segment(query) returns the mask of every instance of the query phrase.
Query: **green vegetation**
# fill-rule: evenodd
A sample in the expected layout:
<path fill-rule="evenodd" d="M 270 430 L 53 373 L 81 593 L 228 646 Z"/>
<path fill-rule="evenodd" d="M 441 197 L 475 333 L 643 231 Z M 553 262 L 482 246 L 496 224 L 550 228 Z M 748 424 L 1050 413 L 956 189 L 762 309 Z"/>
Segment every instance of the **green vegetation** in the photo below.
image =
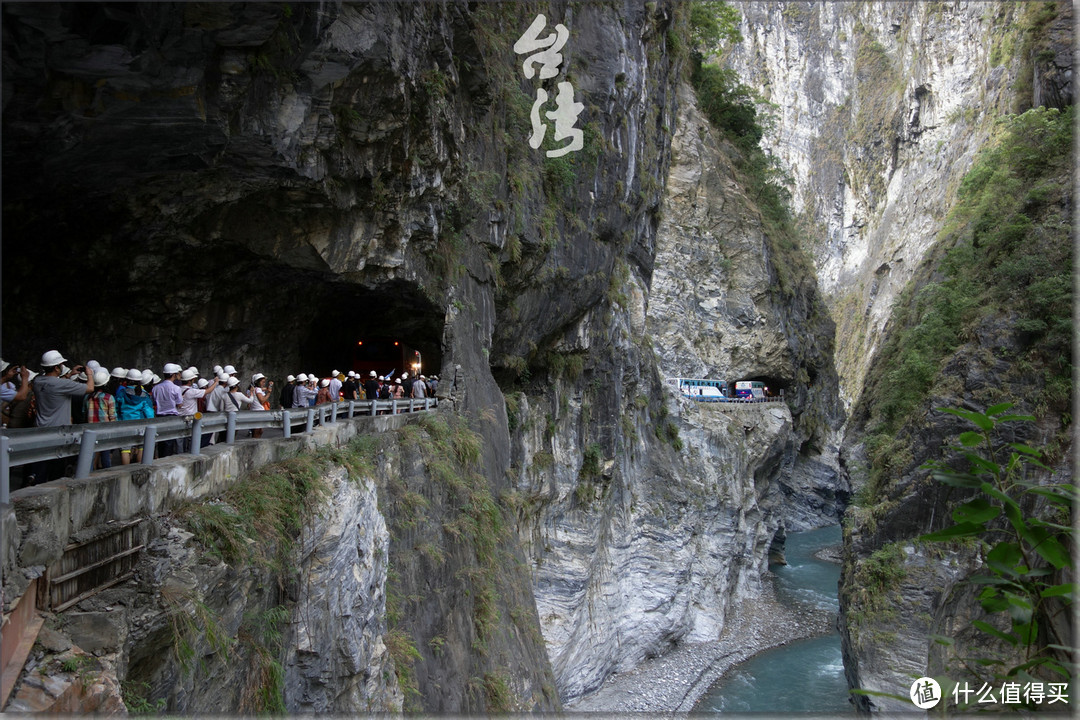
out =
<path fill-rule="evenodd" d="M 945 360 L 976 333 L 981 324 L 993 318 L 1007 318 L 1021 349 L 1016 357 L 1010 357 L 1012 375 L 1002 377 L 996 400 L 1010 398 L 1010 381 L 1038 379 L 1042 389 L 1025 399 L 1041 414 L 1066 411 L 1071 394 L 1072 280 L 1071 216 L 1069 210 L 1073 110 L 1035 109 L 1002 120 L 998 141 L 981 155 L 960 186 L 959 197 L 941 233 L 931 263 L 933 281 L 907 288 L 896 305 L 892 331 L 867 379 L 868 408 L 872 411 L 866 442 L 870 463 L 870 502 L 877 502 L 892 478 L 911 461 L 910 442 L 899 430 L 922 412 L 934 387 L 946 381 L 941 371 Z"/>
<path fill-rule="evenodd" d="M 191 504 L 178 513 L 199 542 L 208 548 L 210 554 L 230 564 L 249 562 L 277 571 L 284 571 L 292 565 L 292 549 L 305 520 L 329 491 L 323 477 L 325 469 L 333 465 L 343 465 L 354 474 L 364 469 L 364 458 L 354 445 L 344 449 L 324 448 L 312 454 L 261 467 L 234 485 L 216 501 Z"/>
<path fill-rule="evenodd" d="M 290 617 L 290 611 L 284 606 L 274 606 L 263 611 L 246 614 L 238 632 L 238 641 L 247 651 L 249 662 L 248 680 L 241 697 L 240 712 L 247 713 L 283 715 L 287 712 L 284 701 L 284 669 L 278 658 L 283 654 L 283 627 Z"/>
<path fill-rule="evenodd" d="M 974 619 L 972 626 L 982 634 L 1005 644 L 1006 653 L 974 658 L 959 658 L 967 671 L 982 680 L 1000 685 L 1003 680 L 1030 682 L 1042 677 L 1070 683 L 1073 676 L 1069 660 L 1073 645 L 1068 622 L 1074 594 L 1072 549 L 1074 545 L 1073 513 L 1078 491 L 1072 483 L 1041 483 L 1037 475 L 1050 473 L 1040 450 L 1018 442 L 1003 442 L 994 436 L 1015 437 L 1015 431 L 997 432 L 1002 423 L 1034 422 L 1035 417 L 1009 414 L 1012 403 L 1004 403 L 988 408 L 985 413 L 959 409 L 942 410 L 970 421 L 975 429 L 959 434 L 959 445 L 948 448 L 968 461 L 969 469 L 961 472 L 940 461 L 926 464 L 936 480 L 950 486 L 976 492 L 975 497 L 957 506 L 952 513 L 954 524 L 919 538 L 933 543 L 974 537 L 982 543 L 985 559 L 984 572 L 969 581 L 982 589 L 978 598 L 985 613 L 1007 619 L 1002 625 Z M 954 646 L 954 638 L 938 637 L 940 644 Z"/>
<path fill-rule="evenodd" d="M 506 713 L 517 709 L 518 701 L 509 684 L 509 676 L 503 671 L 498 671 L 485 673 L 483 680 L 483 685 L 486 702 L 486 709 L 488 713 Z"/>
<path fill-rule="evenodd" d="M 167 701 L 164 697 L 152 702 L 149 698 L 152 689 L 149 683 L 144 681 L 139 682 L 125 681 L 121 683 L 122 699 L 129 714 L 158 714 L 163 712 L 167 705 Z"/>
<path fill-rule="evenodd" d="M 470 428 L 465 417 L 432 412 L 398 430 L 398 444 L 403 453 L 418 454 L 426 472 L 388 481 L 386 491 L 379 494 L 380 506 L 392 529 L 390 560 L 394 571 L 387 575 L 387 619 L 390 631 L 387 643 L 397 665 L 400 683 L 406 690 L 406 711 L 420 711 L 420 694 L 416 691 L 414 666 L 423 652 L 442 653 L 463 639 L 471 640 L 472 652 L 482 655 L 489 651 L 489 643 L 500 625 L 506 567 L 509 561 L 505 547 L 508 530 L 503 507 L 493 496 L 481 465 L 483 446 L 482 437 Z M 442 580 L 470 599 L 472 632 L 461 628 L 442 634 L 427 636 L 411 624 L 412 609 L 424 602 L 424 593 L 438 574 L 447 574 Z M 520 418 L 521 394 L 507 394 L 508 413 Z M 513 507 L 522 501 L 505 492 L 502 502 Z M 448 562 L 455 568 L 447 571 Z"/>
<path fill-rule="evenodd" d="M 779 290 L 784 297 L 791 297 L 803 279 L 814 276 L 812 264 L 799 245 L 798 234 L 789 210 L 791 179 L 780 167 L 775 157 L 767 154 L 760 148 L 760 141 L 771 121 L 759 115 L 758 108 L 764 104 L 751 88 L 741 83 L 734 71 L 707 62 L 697 45 L 691 56 L 691 83 L 695 90 L 699 106 L 712 123 L 736 149 L 735 162 L 748 195 L 760 210 Z M 690 31 L 693 38 L 702 33 L 719 41 L 733 42 L 740 39 L 736 28 L 738 21 L 737 12 L 723 3 L 694 3 L 690 19 Z M 713 18 L 720 31 L 716 34 L 708 18 Z"/>

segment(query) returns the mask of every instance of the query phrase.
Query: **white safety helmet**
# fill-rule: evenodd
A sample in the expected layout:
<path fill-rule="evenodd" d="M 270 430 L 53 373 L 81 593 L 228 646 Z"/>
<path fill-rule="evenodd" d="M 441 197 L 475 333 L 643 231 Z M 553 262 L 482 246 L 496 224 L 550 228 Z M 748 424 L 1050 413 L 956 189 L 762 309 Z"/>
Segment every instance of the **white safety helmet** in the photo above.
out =
<path fill-rule="evenodd" d="M 197 384 L 200 389 L 207 387 L 210 383 L 204 378 L 200 378 L 197 383 Z"/>
<path fill-rule="evenodd" d="M 142 383 L 145 384 L 151 383 L 151 381 L 158 382 L 154 380 L 155 374 L 152 370 L 148 369 L 144 369 L 141 376 L 142 378 Z"/>
<path fill-rule="evenodd" d="M 308 381 L 308 377 L 306 373 L 301 373 L 296 379 L 302 383 L 306 383 Z"/>
<path fill-rule="evenodd" d="M 295 376 L 291 374 L 286 377 L 286 382 L 292 382 L 296 380 L 296 376 Z"/>
<path fill-rule="evenodd" d="M 377 375 L 376 371 L 373 370 L 369 372 L 369 377 L 375 378 Z"/>
<path fill-rule="evenodd" d="M 95 360 L 91 360 L 86 363 L 86 368 L 92 371 L 96 371 L 101 366 L 99 362 Z"/>
<path fill-rule="evenodd" d="M 194 372 L 189 368 L 182 371 L 180 377 L 182 381 L 186 382 L 194 379 L 197 377 L 197 373 Z"/>
<path fill-rule="evenodd" d="M 127 371 L 126 379 L 130 381 L 134 381 L 139 383 L 143 383 L 143 372 L 137 369 L 133 368 Z"/>
<path fill-rule="evenodd" d="M 99 367 L 93 371 L 93 374 L 95 386 L 103 386 L 109 382 L 110 374 L 107 369 Z"/>
<path fill-rule="evenodd" d="M 127 369 L 118 366 L 114 368 L 111 372 L 111 376 L 115 378 L 123 379 L 127 377 Z"/>
<path fill-rule="evenodd" d="M 229 377 L 227 384 L 230 389 L 240 384 L 240 382 L 237 378 L 233 377 Z"/>
<path fill-rule="evenodd" d="M 214 365 L 212 369 L 213 369 L 213 371 L 214 375 L 219 375 L 222 371 L 223 369 L 221 365 Z"/>
<path fill-rule="evenodd" d="M 163 371 L 166 376 L 182 372 L 183 367 L 176 363 L 164 363 Z"/>
<path fill-rule="evenodd" d="M 57 350 L 50 350 L 43 354 L 41 361 L 41 366 L 51 368 L 66 362 L 66 360 Z"/>
<path fill-rule="evenodd" d="M 236 369 L 231 365 L 226 365 L 222 371 L 228 375 L 232 375 L 237 373 Z"/>
<path fill-rule="evenodd" d="M 323 387 L 328 387 L 329 383 L 329 379 L 322 379 L 320 382 L 320 386 Z"/>

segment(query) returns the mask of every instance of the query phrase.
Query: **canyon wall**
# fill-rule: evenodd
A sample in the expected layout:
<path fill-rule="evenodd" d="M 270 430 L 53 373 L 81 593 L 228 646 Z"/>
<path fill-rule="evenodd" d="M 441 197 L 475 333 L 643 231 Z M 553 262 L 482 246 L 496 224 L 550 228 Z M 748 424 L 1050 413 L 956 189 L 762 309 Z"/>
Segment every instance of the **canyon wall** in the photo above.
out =
<path fill-rule="evenodd" d="M 836 375 L 831 364 L 831 326 L 810 274 L 776 257 L 718 137 L 695 112 L 692 94 L 680 82 L 688 33 L 685 4 L 556 4 L 4 5 L 4 174 L 27 179 L 4 190 L 4 261 L 5 355 L 31 361 L 45 346 L 122 365 L 230 363 L 278 377 L 303 367 L 347 367 L 358 337 L 404 337 L 440 375 L 441 420 L 379 442 L 373 479 L 387 534 L 384 538 L 369 486 L 331 475 L 335 507 L 301 532 L 303 583 L 278 590 L 302 611 L 287 622 L 283 682 L 286 709 L 308 711 L 396 708 L 457 712 L 553 708 L 679 641 L 715 638 L 737 603 L 758 593 L 769 549 L 784 530 L 832 522 L 847 493 L 836 462 Z M 788 401 L 729 412 L 684 403 L 665 379 L 674 376 L 767 377 Z M 584 148 L 560 157 L 529 146 L 530 113 L 538 88 L 572 84 Z M 569 29 L 557 79 L 530 81 L 512 47 L 539 14 Z M 178 535 L 180 586 L 215 612 L 234 583 L 273 584 L 212 562 L 189 574 L 187 537 Z M 171 666 L 138 665 L 155 696 L 179 710 L 211 711 L 188 679 L 164 688 Z M 224 656 L 204 634 L 196 651 L 221 664 Z M 223 705 L 247 708 L 238 679 Z M 164 617 L 145 630 L 165 642 Z M 229 631 L 246 612 L 229 605 Z M 396 676 L 386 679 L 387 652 L 396 657 Z M 250 610 L 276 623 L 271 604 Z M 51 283 L 35 282 L 47 265 Z"/>

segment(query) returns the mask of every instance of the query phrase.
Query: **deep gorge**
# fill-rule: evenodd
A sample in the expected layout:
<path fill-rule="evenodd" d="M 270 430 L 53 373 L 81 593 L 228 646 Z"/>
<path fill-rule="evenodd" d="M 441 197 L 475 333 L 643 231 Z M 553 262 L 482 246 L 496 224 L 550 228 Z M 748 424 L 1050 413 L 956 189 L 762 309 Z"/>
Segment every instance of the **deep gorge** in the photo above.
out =
<path fill-rule="evenodd" d="M 1035 106 L 1071 107 L 1071 7 L 1066 3 L 738 3 L 741 36 L 718 60 L 775 107 L 761 144 L 791 176 L 793 231 L 774 225 L 731 137 L 708 120 L 691 85 L 691 6 L 681 2 L 558 3 L 128 4 L 4 4 L 3 356 L 30 362 L 47 348 L 122 365 L 230 363 L 278 378 L 306 367 L 345 366 L 358 337 L 404 337 L 441 376 L 440 411 L 432 418 L 330 443 L 340 448 L 278 470 L 294 484 L 321 477 L 304 520 L 283 535 L 285 556 L 273 563 L 220 554 L 179 505 L 148 518 L 152 551 L 133 581 L 76 607 L 71 618 L 122 606 L 126 621 L 91 654 L 129 695 L 174 712 L 553 711 L 678 644 L 713 640 L 763 588 L 769 557 L 787 533 L 846 521 L 841 610 L 863 623 L 842 625 L 849 683 L 896 693 L 905 671 L 939 662 L 921 618 L 973 603 L 956 589 L 973 558 L 939 564 L 915 550 L 905 585 L 931 589 L 859 608 L 867 559 L 883 548 L 913 546 L 932 504 L 940 519 L 956 499 L 924 492 L 928 476 L 917 467 L 960 429 L 931 412 L 943 403 L 991 405 L 1001 378 L 1036 388 L 1014 399 L 1041 418 L 1031 442 L 1056 444 L 1055 473 L 1071 478 L 1071 431 L 1060 392 L 1041 403 L 1043 355 L 1026 356 L 1028 336 L 1009 339 L 1013 305 L 969 331 L 968 343 L 935 365 L 933 390 L 892 431 L 916 451 L 868 456 L 886 363 L 916 289 L 937 281 L 965 174 L 1000 136 L 1000 116 Z M 557 79 L 573 83 L 583 150 L 553 159 L 527 143 L 537 80 L 527 80 L 512 46 L 539 13 L 569 29 Z M 785 403 L 723 410 L 678 398 L 673 378 L 764 379 L 785 393 Z M 5 611 L 43 564 L 26 550 L 31 496 L 17 497 L 5 521 Z M 1056 167 L 1035 219 L 1066 262 L 1071 169 Z M 194 665 L 171 656 L 182 617 L 252 639 L 230 656 L 210 632 L 194 633 Z M 77 644 L 91 635 L 58 613 L 46 626 Z M 916 629 L 884 643 L 898 608 Z M 207 506 L 240 507 L 235 491 L 225 491 Z"/>

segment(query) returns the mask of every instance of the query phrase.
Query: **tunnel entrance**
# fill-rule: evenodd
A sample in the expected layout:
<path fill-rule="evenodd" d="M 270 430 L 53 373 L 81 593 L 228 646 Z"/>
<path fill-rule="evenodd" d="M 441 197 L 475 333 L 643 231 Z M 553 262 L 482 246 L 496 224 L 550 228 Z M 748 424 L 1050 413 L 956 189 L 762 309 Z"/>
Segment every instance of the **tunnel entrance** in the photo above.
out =
<path fill-rule="evenodd" d="M 442 341 L 444 314 L 413 284 L 403 281 L 394 282 L 371 289 L 339 282 L 326 289 L 318 316 L 313 318 L 301 348 L 300 363 L 303 368 L 312 368 L 321 374 L 337 368 L 341 373 L 352 370 L 366 376 L 373 370 L 380 376 L 396 375 L 407 372 L 412 376 L 438 374 L 442 361 Z"/>
<path fill-rule="evenodd" d="M 102 222 L 60 223 L 39 213 L 24 229 L 14 224 L 15 212 L 4 214 L 4 250 L 18 246 L 19 252 L 5 253 L 3 268 L 4 359 L 36 369 L 42 353 L 53 348 L 79 364 L 92 358 L 109 367 L 151 368 L 160 374 L 165 361 L 197 366 L 205 375 L 214 364 L 233 364 L 244 377 L 261 371 L 280 387 L 286 375 L 313 372 L 325 378 L 332 370 L 399 374 L 419 360 L 424 374 L 438 374 L 443 359 L 442 342 L 445 314 L 414 282 L 360 277 L 353 283 L 329 272 L 297 267 L 292 260 L 257 254 L 237 242 L 219 239 L 211 246 L 180 242 L 159 234 L 135 238 L 121 231 L 93 238 L 98 228 L 123 226 L 123 218 L 101 217 Z M 45 268 L 50 282 L 39 282 Z M 75 258 L 69 262 L 57 262 L 57 257 Z"/>

